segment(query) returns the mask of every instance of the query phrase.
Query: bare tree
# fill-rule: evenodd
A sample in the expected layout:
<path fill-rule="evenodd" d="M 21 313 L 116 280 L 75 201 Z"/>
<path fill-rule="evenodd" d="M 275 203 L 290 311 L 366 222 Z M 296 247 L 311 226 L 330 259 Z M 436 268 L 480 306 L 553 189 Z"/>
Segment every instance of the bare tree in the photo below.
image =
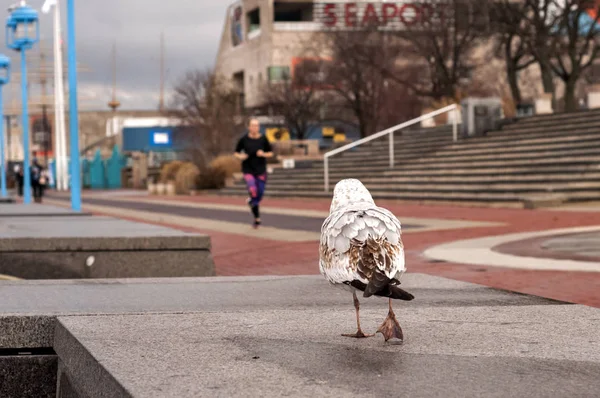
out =
<path fill-rule="evenodd" d="M 587 0 L 524 0 L 524 14 L 527 20 L 523 27 L 521 35 L 527 42 L 529 49 L 539 63 L 545 91 L 554 93 L 553 75 L 559 78 L 565 83 L 565 90 L 564 103 L 566 111 L 572 111 L 577 109 L 576 89 L 578 81 L 584 76 L 587 69 L 591 66 L 598 55 L 598 42 L 600 38 L 600 30 L 596 26 L 599 16 L 600 7 L 596 2 Z"/>
<path fill-rule="evenodd" d="M 526 22 L 525 8 L 523 3 L 506 0 L 502 2 L 497 2 L 493 8 L 493 26 L 496 37 L 495 46 L 495 54 L 503 59 L 505 63 L 506 73 L 508 83 L 514 104 L 519 105 L 522 101 L 521 91 L 519 85 L 519 72 L 527 68 L 536 62 L 536 59 L 531 52 L 526 42 L 521 35 L 523 26 Z"/>
<path fill-rule="evenodd" d="M 171 114 L 180 120 L 186 141 L 185 143 L 188 153 L 192 159 L 199 167 L 203 167 L 213 158 L 222 153 L 232 152 L 236 139 L 243 130 L 243 117 L 239 97 L 239 93 L 231 82 L 209 71 L 192 70 L 186 73 L 175 85 L 172 101 Z"/>
<path fill-rule="evenodd" d="M 398 39 L 407 44 L 398 54 L 402 57 L 411 59 L 413 70 L 419 71 L 417 80 L 412 74 L 407 75 L 398 72 L 397 63 L 392 70 L 384 70 L 386 76 L 409 88 L 420 97 L 429 98 L 438 101 L 444 98 L 455 98 L 460 88 L 469 81 L 477 63 L 474 57 L 474 50 L 488 39 L 490 33 L 488 20 L 489 12 L 486 2 L 471 0 L 450 0 L 436 3 L 424 2 L 423 9 L 415 18 L 414 23 L 408 24 L 402 30 L 395 32 Z"/>
<path fill-rule="evenodd" d="M 565 83 L 565 94 L 564 99 L 565 111 L 575 111 L 578 107 L 576 93 L 577 83 L 598 56 L 600 35 L 600 29 L 596 25 L 600 17 L 600 5 L 593 1 L 585 0 L 566 0 L 559 2 L 555 0 L 556 16 L 555 32 L 551 44 L 552 54 L 551 65 L 553 72 Z M 590 18 L 590 14 L 595 15 Z"/>
<path fill-rule="evenodd" d="M 284 117 L 286 125 L 290 131 L 295 131 L 297 139 L 301 140 L 305 138 L 311 125 L 321 119 L 321 111 L 325 103 L 324 97 L 311 83 L 303 84 L 298 84 L 292 80 L 290 76 L 285 76 L 281 81 L 265 84 L 261 89 L 261 95 L 263 104 L 269 107 L 276 114 Z"/>
<path fill-rule="evenodd" d="M 519 33 L 520 38 L 526 42 L 529 51 L 534 57 L 539 66 L 542 79 L 543 88 L 545 93 L 552 94 L 553 102 L 555 102 L 555 92 L 554 75 L 551 64 L 551 60 L 553 56 L 553 49 L 550 44 L 552 39 L 552 27 L 556 21 L 555 15 L 552 13 L 554 0 L 523 0 L 521 9 L 524 20 Z M 505 3 L 514 3 L 510 0 L 504 0 Z"/>
<path fill-rule="evenodd" d="M 404 99 L 415 99 L 391 79 L 386 77 L 385 72 L 392 70 L 398 55 L 399 47 L 394 41 L 390 40 L 390 35 L 376 30 L 358 31 L 342 31 L 332 32 L 325 43 L 332 55 L 331 61 L 327 63 L 326 80 L 330 82 L 329 90 L 337 96 L 345 108 L 356 119 L 362 138 L 398 122 L 413 116 L 414 107 L 396 107 L 398 101 L 394 101 L 399 95 Z"/>

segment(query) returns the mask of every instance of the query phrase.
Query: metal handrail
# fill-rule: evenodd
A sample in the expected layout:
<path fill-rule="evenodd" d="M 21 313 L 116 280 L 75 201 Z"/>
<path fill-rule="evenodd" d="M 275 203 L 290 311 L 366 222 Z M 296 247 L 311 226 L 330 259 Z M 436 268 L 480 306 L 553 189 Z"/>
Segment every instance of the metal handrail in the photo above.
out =
<path fill-rule="evenodd" d="M 421 122 L 444 113 L 458 109 L 458 104 L 452 104 L 445 107 L 389 128 L 372 135 L 330 151 L 324 154 L 324 184 L 325 192 L 329 192 L 329 158 L 335 155 L 387 135 L 389 136 L 389 156 L 390 168 L 394 168 L 394 132 Z M 455 114 L 453 118 L 453 141 L 456 142 L 458 138 L 457 131 L 457 118 Z"/>

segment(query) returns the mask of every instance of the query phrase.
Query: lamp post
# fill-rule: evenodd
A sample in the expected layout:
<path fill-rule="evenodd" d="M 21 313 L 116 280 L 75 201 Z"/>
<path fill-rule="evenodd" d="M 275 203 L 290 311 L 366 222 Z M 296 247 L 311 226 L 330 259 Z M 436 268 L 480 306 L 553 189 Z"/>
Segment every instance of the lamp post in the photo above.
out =
<path fill-rule="evenodd" d="M 71 203 L 73 211 L 81 211 L 81 174 L 79 150 L 78 114 L 77 85 L 75 26 L 75 19 L 74 0 L 67 0 L 67 31 L 68 53 L 68 70 L 69 92 L 69 120 L 71 175 Z"/>
<path fill-rule="evenodd" d="M 6 173 L 5 148 L 4 125 L 5 121 L 3 109 L 3 103 L 2 90 L 3 86 L 9 82 L 10 74 L 10 58 L 0 53 L 0 178 L 1 194 L 3 198 L 7 198 Z"/>
<path fill-rule="evenodd" d="M 23 146 L 24 158 L 23 162 L 24 182 L 24 203 L 27 204 L 31 203 L 31 188 L 29 138 L 28 94 L 27 77 L 26 50 L 31 49 L 35 43 L 39 42 L 39 20 L 37 11 L 26 5 L 26 1 L 22 0 L 19 5 L 14 7 L 6 23 L 6 43 L 8 47 L 21 53 L 21 73 L 22 95 L 22 114 Z"/>
<path fill-rule="evenodd" d="M 62 37 L 61 28 L 60 5 L 58 0 L 46 0 L 41 9 L 43 13 L 49 13 L 53 7 L 53 25 L 54 31 L 53 35 L 54 59 L 54 89 L 55 111 L 55 130 L 56 149 L 55 154 L 56 170 L 56 174 L 55 178 L 57 190 L 69 190 L 66 142 L 65 109 L 64 104 L 63 72 L 62 53 Z"/>

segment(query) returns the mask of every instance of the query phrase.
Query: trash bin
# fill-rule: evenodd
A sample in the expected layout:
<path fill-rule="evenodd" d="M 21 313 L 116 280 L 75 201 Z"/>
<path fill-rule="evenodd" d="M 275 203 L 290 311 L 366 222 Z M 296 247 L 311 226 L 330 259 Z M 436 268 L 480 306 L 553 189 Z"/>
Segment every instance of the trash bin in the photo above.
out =
<path fill-rule="evenodd" d="M 497 97 L 479 98 L 470 97 L 461 101 L 462 115 L 462 133 L 464 137 L 482 136 L 491 131 L 498 129 L 500 120 L 504 117 L 501 99 Z"/>

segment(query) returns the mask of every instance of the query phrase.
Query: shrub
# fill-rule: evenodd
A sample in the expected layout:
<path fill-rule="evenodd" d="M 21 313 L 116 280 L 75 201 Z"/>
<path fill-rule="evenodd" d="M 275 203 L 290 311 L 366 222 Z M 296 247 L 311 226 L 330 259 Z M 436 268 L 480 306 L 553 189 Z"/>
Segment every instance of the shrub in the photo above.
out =
<path fill-rule="evenodd" d="M 225 170 L 222 168 L 218 168 L 210 166 L 203 170 L 196 178 L 196 188 L 200 190 L 215 189 L 220 189 L 225 186 L 226 174 Z"/>
<path fill-rule="evenodd" d="M 178 170 L 175 179 L 175 185 L 176 193 L 181 194 L 187 194 L 195 187 L 197 178 L 200 174 L 200 171 L 197 166 L 190 162 L 182 163 Z"/>
<path fill-rule="evenodd" d="M 177 173 L 183 162 L 179 161 L 171 161 L 171 162 L 164 164 L 160 171 L 159 182 L 163 183 L 175 181 Z"/>
<path fill-rule="evenodd" d="M 229 178 L 233 176 L 233 174 L 241 172 L 241 163 L 238 159 L 231 155 L 220 155 L 211 161 L 209 168 L 222 170 L 225 174 L 225 178 Z"/>

